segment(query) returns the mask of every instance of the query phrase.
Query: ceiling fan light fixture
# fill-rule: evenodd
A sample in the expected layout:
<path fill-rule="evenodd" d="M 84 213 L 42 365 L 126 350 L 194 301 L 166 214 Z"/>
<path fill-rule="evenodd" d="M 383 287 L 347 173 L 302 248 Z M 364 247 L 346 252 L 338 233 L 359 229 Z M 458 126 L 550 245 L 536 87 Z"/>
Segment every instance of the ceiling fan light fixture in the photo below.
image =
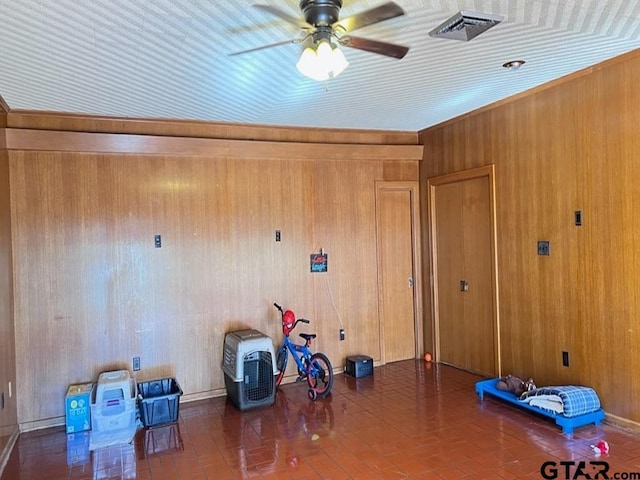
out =
<path fill-rule="evenodd" d="M 333 65 L 332 64 L 333 53 L 331 45 L 327 40 L 318 41 L 316 49 L 318 69 L 321 71 L 327 72 L 327 74 L 331 74 Z"/>
<path fill-rule="evenodd" d="M 328 79 L 328 72 L 322 72 L 319 68 L 319 64 L 316 50 L 310 47 L 306 47 L 303 51 L 298 62 L 297 61 L 296 67 L 301 74 L 316 81 L 323 81 Z"/>
<path fill-rule="evenodd" d="M 322 39 L 315 44 L 314 47 L 305 47 L 296 66 L 299 72 L 307 77 L 317 81 L 323 81 L 327 80 L 331 77 L 336 77 L 345 70 L 349 64 L 343 53 L 337 46 L 333 47 L 331 43 L 327 39 Z"/>
<path fill-rule="evenodd" d="M 336 45 L 332 52 L 332 61 L 333 65 L 332 70 L 333 77 L 336 77 L 346 69 L 349 64 L 343 52 Z"/>

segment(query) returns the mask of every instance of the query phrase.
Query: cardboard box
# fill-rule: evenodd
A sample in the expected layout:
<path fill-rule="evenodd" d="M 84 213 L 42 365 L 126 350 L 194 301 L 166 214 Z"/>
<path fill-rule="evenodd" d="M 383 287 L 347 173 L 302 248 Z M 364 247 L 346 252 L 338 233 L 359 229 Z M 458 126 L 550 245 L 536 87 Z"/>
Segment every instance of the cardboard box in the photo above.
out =
<path fill-rule="evenodd" d="M 86 383 L 84 384 L 78 384 L 70 385 L 67 391 L 65 402 L 66 430 L 67 434 L 90 430 L 91 426 L 90 406 L 92 389 L 94 385 L 93 383 Z"/>

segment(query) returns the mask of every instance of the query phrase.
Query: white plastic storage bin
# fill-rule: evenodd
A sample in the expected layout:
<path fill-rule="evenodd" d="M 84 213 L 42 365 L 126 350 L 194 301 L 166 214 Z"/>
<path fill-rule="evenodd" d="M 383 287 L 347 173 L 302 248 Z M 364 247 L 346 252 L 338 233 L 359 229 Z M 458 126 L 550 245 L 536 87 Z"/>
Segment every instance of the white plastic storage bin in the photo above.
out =
<path fill-rule="evenodd" d="M 227 394 L 240 410 L 269 405 L 275 403 L 275 378 L 278 373 L 274 348 L 271 338 L 256 330 L 243 330 L 229 333 L 225 337 L 223 360 L 223 369 Z"/>
<path fill-rule="evenodd" d="M 121 429 L 135 426 L 135 419 L 136 413 L 135 409 L 136 395 L 135 381 L 125 369 L 121 371 L 103 372 L 99 377 L 93 396 L 91 406 L 91 416 L 92 430 L 98 432 Z"/>

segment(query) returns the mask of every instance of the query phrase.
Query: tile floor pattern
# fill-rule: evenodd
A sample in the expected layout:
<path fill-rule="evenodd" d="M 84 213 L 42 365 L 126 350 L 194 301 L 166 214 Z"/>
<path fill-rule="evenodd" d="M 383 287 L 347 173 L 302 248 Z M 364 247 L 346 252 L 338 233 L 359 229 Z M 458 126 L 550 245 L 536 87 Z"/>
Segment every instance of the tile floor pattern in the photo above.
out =
<path fill-rule="evenodd" d="M 107 480 L 136 479 L 140 480 L 333 479 L 373 480 L 382 479 L 493 479 L 544 478 L 540 468 L 544 462 L 553 461 L 559 466 L 557 477 L 551 469 L 545 472 L 546 478 L 568 478 L 565 469 L 559 462 L 586 462 L 584 472 L 592 477 L 596 474 L 589 462 L 603 460 L 610 464 L 609 477 L 615 472 L 624 473 L 619 478 L 639 478 L 624 475 L 640 471 L 640 434 L 607 425 L 580 427 L 570 439 L 550 420 L 486 397 L 483 403 L 475 395 L 474 384 L 480 377 L 451 367 L 410 360 L 375 368 L 374 376 L 359 379 L 337 374 L 331 397 L 313 402 L 307 399 L 305 384 L 287 384 L 278 391 L 275 405 L 240 412 L 226 397 L 181 404 L 179 422 L 138 432 L 133 443 L 94 451 L 87 463 L 67 466 L 67 440 L 63 427 L 27 433 L 19 438 L 1 480 Z M 599 439 L 608 440 L 611 453 L 597 458 L 591 448 Z M 569 467 L 569 478 L 590 478 L 578 475 L 575 467 Z"/>

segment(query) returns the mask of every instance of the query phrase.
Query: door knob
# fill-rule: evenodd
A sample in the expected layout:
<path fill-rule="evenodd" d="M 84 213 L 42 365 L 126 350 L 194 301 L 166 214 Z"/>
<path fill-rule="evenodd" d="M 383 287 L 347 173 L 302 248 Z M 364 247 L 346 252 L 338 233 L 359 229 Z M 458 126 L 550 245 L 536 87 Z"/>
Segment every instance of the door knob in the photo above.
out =
<path fill-rule="evenodd" d="M 467 292 L 469 288 L 468 283 L 466 280 L 461 280 L 460 283 L 460 291 L 463 292 Z"/>
<path fill-rule="evenodd" d="M 409 288 L 413 288 L 414 286 L 414 279 L 411 277 L 409 277 L 408 280 L 408 284 Z"/>

